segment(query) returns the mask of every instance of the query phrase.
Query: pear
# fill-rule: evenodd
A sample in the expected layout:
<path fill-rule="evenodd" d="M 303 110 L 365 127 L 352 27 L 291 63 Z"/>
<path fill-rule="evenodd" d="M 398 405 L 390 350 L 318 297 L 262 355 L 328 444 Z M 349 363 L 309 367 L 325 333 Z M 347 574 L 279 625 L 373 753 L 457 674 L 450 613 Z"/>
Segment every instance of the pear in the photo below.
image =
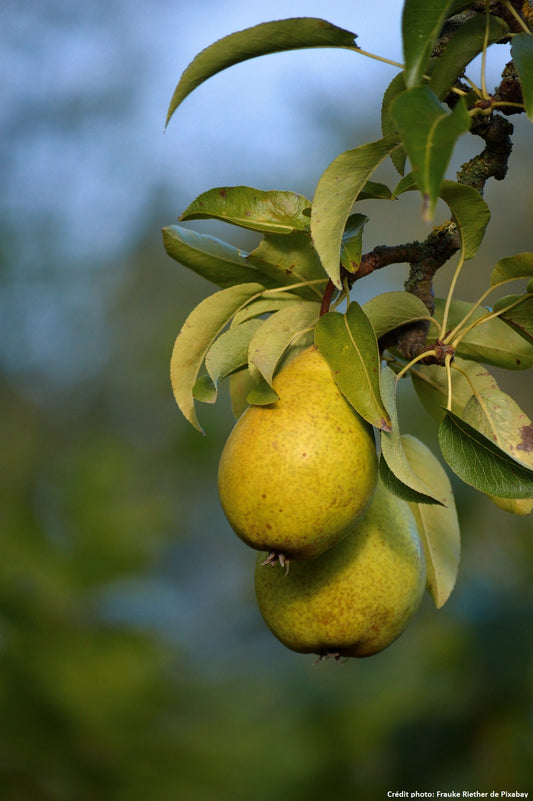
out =
<path fill-rule="evenodd" d="M 280 400 L 264 406 L 250 406 L 239 418 L 224 447 L 220 461 L 218 479 L 220 500 L 228 521 L 238 536 L 251 547 L 279 556 L 280 561 L 315 557 L 342 539 L 367 506 L 375 489 L 377 478 L 377 457 L 372 429 L 352 408 L 338 389 L 329 365 L 312 345 L 296 356 L 274 379 L 273 386 Z"/>
<path fill-rule="evenodd" d="M 426 570 L 424 552 L 417 531 L 416 522 L 408 503 L 394 496 L 380 483 L 366 513 L 341 542 L 317 558 L 292 564 L 287 575 L 279 565 L 263 566 L 259 556 L 255 573 L 256 595 L 260 611 L 267 625 L 278 639 L 291 650 L 302 653 L 316 653 L 321 656 L 366 657 L 383 650 L 399 636 L 420 604 L 426 584 Z"/>

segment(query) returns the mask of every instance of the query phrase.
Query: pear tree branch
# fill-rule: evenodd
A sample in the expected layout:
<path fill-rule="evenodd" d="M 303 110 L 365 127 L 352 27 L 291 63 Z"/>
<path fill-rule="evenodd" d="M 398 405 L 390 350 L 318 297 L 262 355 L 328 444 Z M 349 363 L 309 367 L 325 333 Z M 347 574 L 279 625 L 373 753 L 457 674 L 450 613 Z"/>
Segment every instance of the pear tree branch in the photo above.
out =
<path fill-rule="evenodd" d="M 390 246 L 378 246 L 363 255 L 356 274 L 343 270 L 342 277 L 350 287 L 357 281 L 376 270 L 397 263 L 409 263 L 409 275 L 404 288 L 421 299 L 430 313 L 434 312 L 433 282 L 436 272 L 461 248 L 460 237 L 456 224 L 451 220 L 434 228 L 425 240 Z M 513 126 L 500 112 L 506 113 L 506 107 L 501 107 L 499 112 L 485 116 L 481 115 L 474 117 L 470 132 L 482 139 L 485 145 L 481 152 L 463 165 L 457 176 L 458 182 L 473 187 L 482 195 L 487 181 L 491 178 L 502 181 L 506 176 L 512 145 Z M 383 348 L 394 345 L 408 361 L 419 355 L 426 347 L 426 339 L 429 321 L 421 321 L 398 329 L 381 344 Z M 515 71 L 508 64 L 504 71 L 502 82 L 495 92 L 494 97 L 509 100 L 518 96 L 519 86 Z M 324 298 L 323 308 L 329 305 L 329 300 Z M 516 107 L 512 106 L 509 113 L 516 113 Z"/>

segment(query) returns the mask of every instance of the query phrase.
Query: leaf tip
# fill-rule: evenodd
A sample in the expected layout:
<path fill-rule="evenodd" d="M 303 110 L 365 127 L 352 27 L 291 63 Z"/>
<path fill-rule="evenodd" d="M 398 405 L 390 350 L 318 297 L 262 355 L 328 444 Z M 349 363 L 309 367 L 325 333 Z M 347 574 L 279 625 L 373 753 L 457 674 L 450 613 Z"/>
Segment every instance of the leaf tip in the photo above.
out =
<path fill-rule="evenodd" d="M 430 196 L 426 193 L 423 194 L 422 211 L 422 218 L 426 223 L 430 223 L 433 221 L 434 213 L 434 205 L 431 201 Z"/>

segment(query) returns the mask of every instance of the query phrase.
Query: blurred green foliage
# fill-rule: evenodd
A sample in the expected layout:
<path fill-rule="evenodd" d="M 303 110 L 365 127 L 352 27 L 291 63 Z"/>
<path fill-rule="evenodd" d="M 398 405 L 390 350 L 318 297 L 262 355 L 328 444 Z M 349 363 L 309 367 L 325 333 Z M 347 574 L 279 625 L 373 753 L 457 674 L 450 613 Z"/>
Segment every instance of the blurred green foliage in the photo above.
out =
<path fill-rule="evenodd" d="M 2 379 L 0 626 L 0 797 L 10 801 L 175 800 L 235 801 L 239 799 L 384 798 L 387 789 L 528 788 L 532 761 L 531 518 L 511 518 L 464 488 L 458 498 L 464 533 L 463 563 L 457 588 L 445 608 L 437 613 L 428 598 L 403 638 L 386 651 L 370 660 L 320 663 L 285 651 L 264 628 L 252 598 L 253 555 L 233 536 L 217 508 L 215 479 L 218 454 L 232 423 L 228 408 L 201 408 L 209 436 L 203 438 L 180 418 L 168 385 L 168 359 L 173 337 L 202 284 L 168 264 L 153 230 L 131 250 L 107 320 L 111 347 L 105 368 L 86 383 L 38 404 L 9 374 Z"/>
<path fill-rule="evenodd" d="M 237 540 L 222 516 L 216 494 L 217 459 L 232 424 L 228 403 L 199 410 L 207 436 L 202 437 L 182 419 L 172 398 L 168 369 L 173 340 L 189 311 L 211 288 L 166 258 L 158 231 L 193 199 L 149 191 L 146 178 L 145 231 L 124 230 L 120 264 L 84 252 L 81 265 L 62 251 L 61 240 L 66 225 L 52 205 L 40 221 L 24 211 L 23 193 L 36 193 L 31 180 L 13 209 L 0 208 L 0 294 L 2 318 L 0 390 L 0 801 L 290 801 L 384 799 L 387 790 L 530 789 L 533 776 L 533 550 L 531 517 L 513 518 L 464 487 L 456 487 L 463 537 L 463 558 L 457 586 L 446 607 L 437 612 L 428 597 L 404 635 L 390 648 L 371 659 L 341 664 L 288 653 L 263 626 L 253 598 L 254 555 Z M 12 165 L 25 165 L 21 153 L 55 139 L 49 177 L 58 198 L 71 165 L 85 162 L 87 141 L 115 155 L 135 129 L 129 117 L 119 130 L 117 119 L 133 94 L 116 90 L 111 67 L 94 96 L 67 85 L 73 106 L 52 105 L 45 96 L 35 105 L 40 85 L 32 68 L 1 142 L 20 150 Z M 499 256 L 531 249 L 531 148 L 517 119 L 517 139 L 507 181 L 486 188 L 494 218 L 481 255 L 464 280 L 460 295 L 471 300 Z M 406 197 L 392 215 L 369 205 L 366 248 L 425 236 L 417 198 Z M 340 113 L 329 97 L 318 97 L 304 124 L 326 127 L 333 147 L 332 118 L 342 139 L 334 153 L 370 137 L 353 131 L 349 114 L 361 116 L 358 104 Z M 70 34 L 84 35 L 79 9 L 67 1 L 29 4 L 26 13 L 44 51 L 48 32 L 30 17 L 59 5 Z M 406 271 L 398 267 L 361 283 L 362 302 L 375 291 L 401 287 Z M 409 395 L 402 399 L 407 431 L 435 439 L 428 418 L 411 408 Z M 531 415 L 531 377 L 497 377 Z M 269 162 L 261 167 L 272 186 L 312 194 L 314 186 L 289 186 Z M 318 175 L 330 156 L 314 153 L 314 164 L 301 164 L 295 154 L 301 174 Z M 139 82 L 137 50 L 119 80 Z M 26 36 L 19 36 L 10 65 L 28 51 Z M 102 4 L 83 5 L 100 25 Z M 132 6 L 117 5 L 125 31 Z M 124 165 L 142 161 L 138 151 L 124 153 Z M 82 196 L 87 190 L 74 170 L 72 180 Z M 72 160 L 62 158 L 65 141 L 75 150 Z M 69 39 L 64 28 L 57 26 L 55 42 Z M 108 39 L 114 51 L 118 30 L 111 26 Z M 8 4 L 17 23 L 23 16 L 16 4 Z M 60 326 L 63 309 L 70 325 Z"/>

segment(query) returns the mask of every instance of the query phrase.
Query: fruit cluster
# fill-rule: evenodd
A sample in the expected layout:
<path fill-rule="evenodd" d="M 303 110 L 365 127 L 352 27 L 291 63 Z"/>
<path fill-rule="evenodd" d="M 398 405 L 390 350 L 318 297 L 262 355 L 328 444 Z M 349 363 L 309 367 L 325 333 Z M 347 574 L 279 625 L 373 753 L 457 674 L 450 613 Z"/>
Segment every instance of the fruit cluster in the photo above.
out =
<path fill-rule="evenodd" d="M 426 584 L 426 562 L 414 515 L 408 503 L 391 494 L 378 479 L 376 448 L 372 428 L 354 411 L 338 389 L 330 369 L 314 345 L 299 353 L 276 377 L 273 385 L 280 400 L 265 406 L 251 406 L 240 416 L 221 454 L 218 479 L 220 499 L 227 519 L 238 536 L 248 545 L 261 552 L 256 562 L 255 585 L 258 605 L 265 622 L 278 639 L 293 651 L 339 657 L 367 657 L 384 649 L 401 634 L 422 598 Z"/>

